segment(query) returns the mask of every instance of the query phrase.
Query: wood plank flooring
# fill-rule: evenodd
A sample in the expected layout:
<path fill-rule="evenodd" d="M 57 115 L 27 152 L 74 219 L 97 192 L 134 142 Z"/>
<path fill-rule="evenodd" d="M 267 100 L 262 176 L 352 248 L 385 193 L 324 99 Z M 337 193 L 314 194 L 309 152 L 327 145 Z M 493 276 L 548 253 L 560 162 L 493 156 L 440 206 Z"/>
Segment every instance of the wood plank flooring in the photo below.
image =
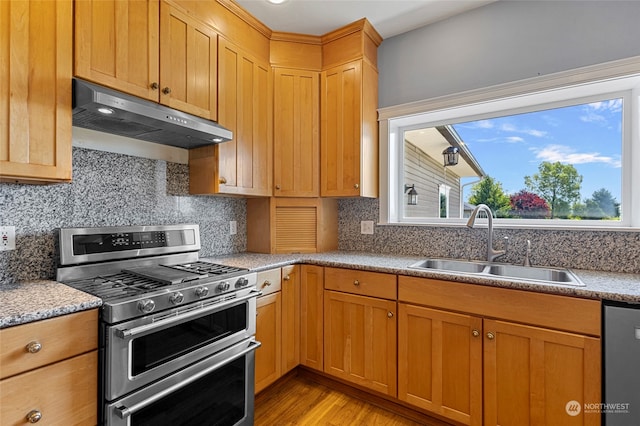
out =
<path fill-rule="evenodd" d="M 303 375 L 294 374 L 268 388 L 256 397 L 255 406 L 255 426 L 317 425 L 346 426 L 414 426 L 422 425 L 435 426 L 444 424 L 436 420 L 432 423 L 421 422 L 419 423 L 339 391 L 318 383 Z"/>

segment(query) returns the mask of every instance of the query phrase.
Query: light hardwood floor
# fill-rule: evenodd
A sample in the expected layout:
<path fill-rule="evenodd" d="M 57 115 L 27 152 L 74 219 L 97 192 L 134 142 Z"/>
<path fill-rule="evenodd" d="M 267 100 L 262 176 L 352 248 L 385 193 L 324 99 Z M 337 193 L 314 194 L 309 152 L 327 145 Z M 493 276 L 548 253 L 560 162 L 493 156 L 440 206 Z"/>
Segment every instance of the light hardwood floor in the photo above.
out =
<path fill-rule="evenodd" d="M 307 425 L 356 426 L 412 426 L 416 425 L 439 426 L 445 424 L 436 420 L 416 422 L 404 417 L 344 393 L 331 387 L 320 384 L 303 374 L 294 373 L 257 395 L 255 402 L 255 426 Z"/>

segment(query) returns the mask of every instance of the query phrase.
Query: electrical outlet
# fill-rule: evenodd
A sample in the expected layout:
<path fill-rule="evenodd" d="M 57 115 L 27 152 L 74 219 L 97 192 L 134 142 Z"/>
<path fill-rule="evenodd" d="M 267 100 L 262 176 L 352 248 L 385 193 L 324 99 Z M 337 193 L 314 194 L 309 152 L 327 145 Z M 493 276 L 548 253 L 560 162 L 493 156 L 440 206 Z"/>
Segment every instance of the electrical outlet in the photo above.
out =
<path fill-rule="evenodd" d="M 366 234 L 370 235 L 374 234 L 374 222 L 372 221 L 361 221 L 361 234 Z"/>
<path fill-rule="evenodd" d="M 237 233 L 237 221 L 231 221 L 229 222 L 230 226 L 230 235 L 236 235 Z"/>
<path fill-rule="evenodd" d="M 0 226 L 0 251 L 15 250 L 15 226 Z"/>

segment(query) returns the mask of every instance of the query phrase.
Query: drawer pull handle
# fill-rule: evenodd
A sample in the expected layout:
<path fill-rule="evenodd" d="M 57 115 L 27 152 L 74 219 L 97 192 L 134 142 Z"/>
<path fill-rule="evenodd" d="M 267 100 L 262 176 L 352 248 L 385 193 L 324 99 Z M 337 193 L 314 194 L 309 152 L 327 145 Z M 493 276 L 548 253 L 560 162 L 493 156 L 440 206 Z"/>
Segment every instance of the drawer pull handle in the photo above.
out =
<path fill-rule="evenodd" d="M 354 280 L 354 283 L 352 283 L 356 286 L 359 286 L 360 284 L 358 280 Z"/>
<path fill-rule="evenodd" d="M 390 311 L 389 311 L 387 315 L 388 318 L 392 318 L 394 315 L 394 313 Z"/>
<path fill-rule="evenodd" d="M 150 86 L 151 89 L 153 90 L 157 90 L 159 88 L 159 84 L 157 82 L 153 82 Z"/>
<path fill-rule="evenodd" d="M 286 275 L 283 279 L 284 281 L 288 281 L 290 280 L 290 276 L 288 275 Z"/>
<path fill-rule="evenodd" d="M 166 95 L 169 95 L 171 93 L 171 89 L 168 87 L 166 87 L 162 89 L 162 93 Z"/>
<path fill-rule="evenodd" d="M 27 414 L 26 419 L 27 419 L 29 423 L 37 423 L 42 418 L 42 414 L 40 411 L 36 410 L 32 410 Z"/>
<path fill-rule="evenodd" d="M 39 352 L 42 348 L 42 344 L 36 341 L 31 341 L 26 347 L 27 352 L 32 353 L 34 354 Z"/>
<path fill-rule="evenodd" d="M 272 285 L 271 281 L 267 280 L 266 279 L 263 283 L 262 289 L 263 288 L 264 288 Z"/>
<path fill-rule="evenodd" d="M 472 332 L 472 336 L 474 337 L 478 337 L 480 336 L 480 332 L 478 330 L 474 329 Z"/>
<path fill-rule="evenodd" d="M 357 184 L 354 184 L 354 188 L 357 189 L 359 189 L 359 184 L 355 183 Z"/>
<path fill-rule="evenodd" d="M 489 340 L 493 340 L 495 337 L 495 335 L 493 333 L 489 332 L 487 333 L 487 337 Z"/>
<path fill-rule="evenodd" d="M 220 177 L 219 179 L 219 183 L 222 184 L 226 184 L 227 182 L 226 178 L 224 177 Z"/>

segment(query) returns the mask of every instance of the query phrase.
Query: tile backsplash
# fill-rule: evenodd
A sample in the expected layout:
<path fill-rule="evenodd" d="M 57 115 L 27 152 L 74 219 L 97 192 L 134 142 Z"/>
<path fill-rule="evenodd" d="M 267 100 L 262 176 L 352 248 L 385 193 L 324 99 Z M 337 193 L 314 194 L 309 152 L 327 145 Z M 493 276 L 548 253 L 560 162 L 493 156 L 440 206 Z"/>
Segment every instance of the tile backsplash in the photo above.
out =
<path fill-rule="evenodd" d="M 0 225 L 16 226 L 16 251 L 0 252 L 0 282 L 55 277 L 55 265 L 54 230 L 61 227 L 81 227 L 196 223 L 200 225 L 201 241 L 201 257 L 246 251 L 246 204 L 245 199 L 188 195 L 188 166 L 186 165 L 80 148 L 73 148 L 73 181 L 67 184 L 33 185 L 0 183 Z M 236 235 L 229 235 L 229 223 L 232 219 L 237 221 L 238 231 Z"/>
<path fill-rule="evenodd" d="M 615 272 L 640 273 L 640 231 L 605 231 L 524 229 L 511 229 L 495 228 L 494 233 L 494 248 L 502 249 L 504 236 L 509 237 L 509 249 L 507 255 L 498 259 L 499 262 L 522 264 L 526 250 L 526 241 L 530 239 L 532 246 L 531 261 L 534 266 L 551 266 Z M 339 202 L 339 249 L 344 250 L 431 257 L 443 257 L 467 259 L 486 259 L 486 228 L 414 226 L 395 226 L 391 225 L 375 226 L 374 235 L 361 235 L 360 230 L 360 220 L 378 220 L 379 214 L 379 201 L 375 199 L 346 199 Z"/>

